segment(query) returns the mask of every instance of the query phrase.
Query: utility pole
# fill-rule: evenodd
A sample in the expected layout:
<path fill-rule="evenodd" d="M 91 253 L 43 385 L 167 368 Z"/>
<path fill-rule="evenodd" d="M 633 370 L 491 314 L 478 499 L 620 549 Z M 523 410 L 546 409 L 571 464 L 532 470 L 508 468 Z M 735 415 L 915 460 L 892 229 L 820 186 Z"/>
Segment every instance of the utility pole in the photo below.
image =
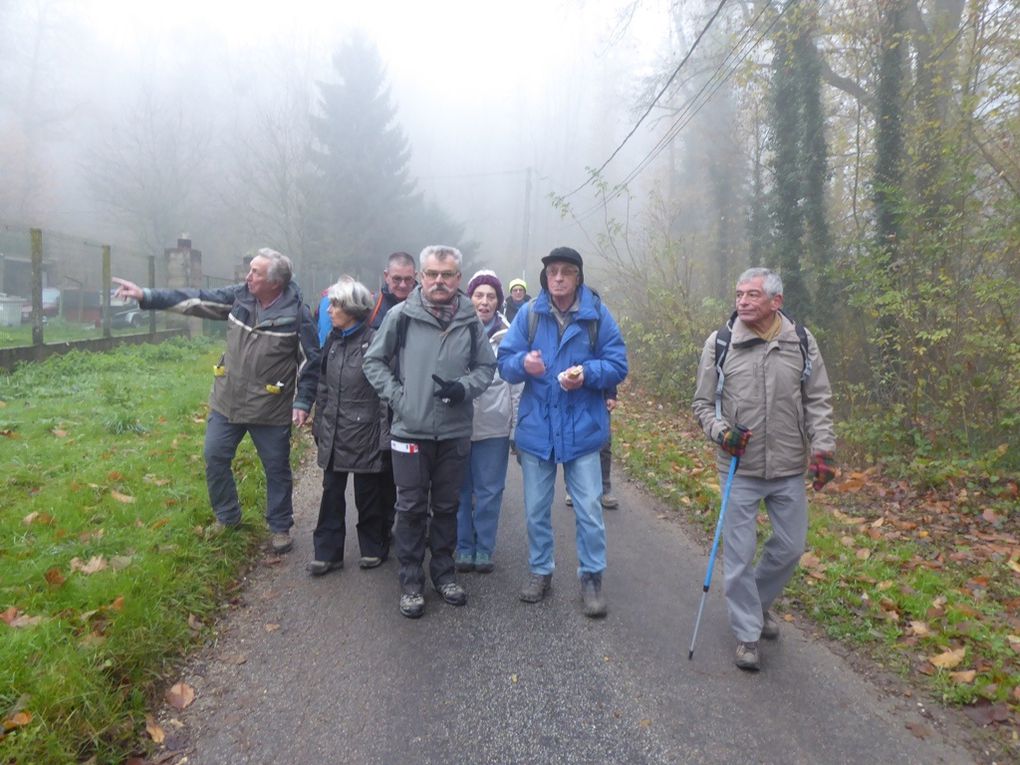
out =
<path fill-rule="evenodd" d="M 532 180 L 532 168 L 529 166 L 526 171 L 524 202 L 523 216 L 521 278 L 526 280 L 526 271 L 529 258 L 530 246 L 531 208 Z"/>

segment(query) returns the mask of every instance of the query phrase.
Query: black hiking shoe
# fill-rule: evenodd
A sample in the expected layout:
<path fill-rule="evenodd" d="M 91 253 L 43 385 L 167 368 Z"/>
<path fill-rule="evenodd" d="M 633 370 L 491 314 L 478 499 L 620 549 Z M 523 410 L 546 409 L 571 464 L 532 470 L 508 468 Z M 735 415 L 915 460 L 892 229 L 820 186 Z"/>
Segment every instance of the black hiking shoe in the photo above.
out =
<path fill-rule="evenodd" d="M 583 614 L 590 618 L 600 618 L 607 615 L 607 604 L 602 592 L 602 573 L 584 573 L 581 577 L 581 594 L 583 601 Z"/>

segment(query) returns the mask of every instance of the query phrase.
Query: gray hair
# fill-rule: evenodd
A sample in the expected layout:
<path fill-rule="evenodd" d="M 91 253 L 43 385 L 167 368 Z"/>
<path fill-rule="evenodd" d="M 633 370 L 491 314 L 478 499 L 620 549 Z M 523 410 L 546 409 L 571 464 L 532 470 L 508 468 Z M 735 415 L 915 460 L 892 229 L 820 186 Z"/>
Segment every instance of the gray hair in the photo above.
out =
<path fill-rule="evenodd" d="M 327 296 L 330 302 L 338 307 L 355 320 L 362 320 L 367 317 L 374 307 L 374 302 L 371 292 L 367 287 L 350 276 L 344 275 L 339 278 L 337 282 L 329 287 L 327 291 Z"/>
<path fill-rule="evenodd" d="M 769 298 L 774 298 L 775 296 L 783 294 L 783 284 L 779 274 L 767 268 L 761 267 L 754 267 L 746 270 L 739 276 L 736 282 L 738 286 L 753 279 L 761 278 L 763 280 L 762 285 L 763 289 Z"/>
<path fill-rule="evenodd" d="M 459 271 L 463 261 L 462 253 L 456 248 L 444 245 L 432 245 L 426 247 L 421 251 L 419 259 L 421 269 L 424 269 L 426 259 L 430 257 L 434 257 L 441 260 L 453 259 Z"/>
<path fill-rule="evenodd" d="M 271 283 L 285 288 L 290 283 L 293 273 L 293 266 L 291 261 L 288 257 L 277 251 L 267 247 L 264 247 L 257 250 L 256 257 L 261 257 L 269 260 L 269 265 L 267 269 L 267 279 Z"/>

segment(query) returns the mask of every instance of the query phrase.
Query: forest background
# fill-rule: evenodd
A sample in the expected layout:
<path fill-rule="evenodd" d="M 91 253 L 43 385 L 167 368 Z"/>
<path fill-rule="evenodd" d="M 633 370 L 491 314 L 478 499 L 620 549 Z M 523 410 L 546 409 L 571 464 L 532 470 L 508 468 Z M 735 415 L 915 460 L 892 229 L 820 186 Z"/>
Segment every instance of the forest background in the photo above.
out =
<path fill-rule="evenodd" d="M 58 1 L 0 4 L 5 39 L 0 47 L 0 215 L 10 256 L 28 224 L 108 238 L 121 251 L 159 253 L 185 231 L 206 251 L 206 273 L 231 273 L 243 252 L 266 243 L 292 255 L 306 290 L 319 290 L 346 271 L 376 287 L 383 255 L 440 240 L 462 246 L 471 269 L 482 265 L 535 279 L 541 253 L 570 241 L 589 257 L 588 279 L 623 318 L 638 380 L 658 397 L 686 406 L 702 341 L 729 313 L 734 277 L 747 265 L 774 265 L 785 277 L 787 309 L 817 334 L 835 386 L 842 461 L 886 465 L 934 483 L 977 477 L 994 489 L 1013 493 L 1020 460 L 1011 437 L 1020 419 L 1020 348 L 1015 310 L 1020 298 L 1020 161 L 1020 7 L 1005 0 L 834 0 L 830 2 L 563 3 L 556 6 L 558 29 L 534 28 L 536 48 L 508 66 L 522 78 L 516 87 L 484 62 L 455 53 L 444 72 L 481 68 L 495 104 L 515 100 L 520 118 L 493 108 L 480 92 L 463 112 L 438 96 L 424 97 L 405 73 L 445 48 L 424 35 L 409 64 L 395 64 L 406 107 L 397 101 L 381 51 L 365 31 L 348 31 L 327 48 L 281 30 L 275 51 L 239 43 L 210 27 L 123 44 L 110 8 L 98 1 L 74 8 Z M 96 75 L 141 54 L 131 78 L 96 91 Z M 495 23 L 538 12 L 530 4 Z M 549 41 L 560 41 L 553 60 L 540 51 Z M 94 63 L 77 72 L 83 49 Z"/>
<path fill-rule="evenodd" d="M 67 244 L 79 235 L 107 243 L 144 278 L 144 256 L 161 253 L 186 231 L 204 253 L 207 274 L 228 276 L 252 247 L 271 245 L 293 256 L 301 284 L 311 296 L 346 271 L 376 288 L 384 255 L 442 240 L 464 249 L 465 271 L 494 266 L 505 279 L 524 274 L 536 292 L 539 258 L 556 244 L 572 244 L 585 254 L 586 277 L 622 322 L 634 370 L 617 420 L 618 452 L 631 471 L 707 522 L 714 506 L 706 444 L 693 429 L 688 407 L 703 339 L 731 313 L 734 278 L 747 266 L 765 264 L 781 269 L 788 310 L 816 333 L 833 383 L 842 476 L 815 501 L 813 551 L 793 598 L 841 635 L 882 635 L 922 673 L 937 672 L 943 698 L 970 704 L 990 723 L 1017 722 L 1020 585 L 1017 425 L 1020 420 L 1020 359 L 1016 307 L 1020 302 L 1020 7 L 1014 0 L 750 0 L 523 2 L 508 10 L 481 3 L 382 3 L 391 25 L 354 28 L 306 2 L 292 3 L 286 20 L 317 21 L 320 34 L 303 36 L 258 4 L 206 3 L 227 25 L 197 25 L 199 3 L 144 4 L 162 28 L 133 37 L 130 5 L 109 0 L 0 2 L 0 253 L 23 259 L 30 225 Z M 260 18 L 277 22 L 267 34 L 247 25 Z"/>

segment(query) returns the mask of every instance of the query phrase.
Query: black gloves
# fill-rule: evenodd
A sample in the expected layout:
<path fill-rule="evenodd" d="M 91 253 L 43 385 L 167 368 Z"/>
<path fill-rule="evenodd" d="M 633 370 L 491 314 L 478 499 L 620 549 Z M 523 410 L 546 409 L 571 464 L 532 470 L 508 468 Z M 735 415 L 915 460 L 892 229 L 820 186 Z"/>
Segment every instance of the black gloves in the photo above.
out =
<path fill-rule="evenodd" d="M 437 375 L 433 374 L 432 378 L 439 387 L 438 391 L 434 393 L 434 396 L 449 404 L 458 404 L 464 401 L 466 396 L 466 391 L 463 385 L 457 381 L 448 381 L 444 380 Z"/>

